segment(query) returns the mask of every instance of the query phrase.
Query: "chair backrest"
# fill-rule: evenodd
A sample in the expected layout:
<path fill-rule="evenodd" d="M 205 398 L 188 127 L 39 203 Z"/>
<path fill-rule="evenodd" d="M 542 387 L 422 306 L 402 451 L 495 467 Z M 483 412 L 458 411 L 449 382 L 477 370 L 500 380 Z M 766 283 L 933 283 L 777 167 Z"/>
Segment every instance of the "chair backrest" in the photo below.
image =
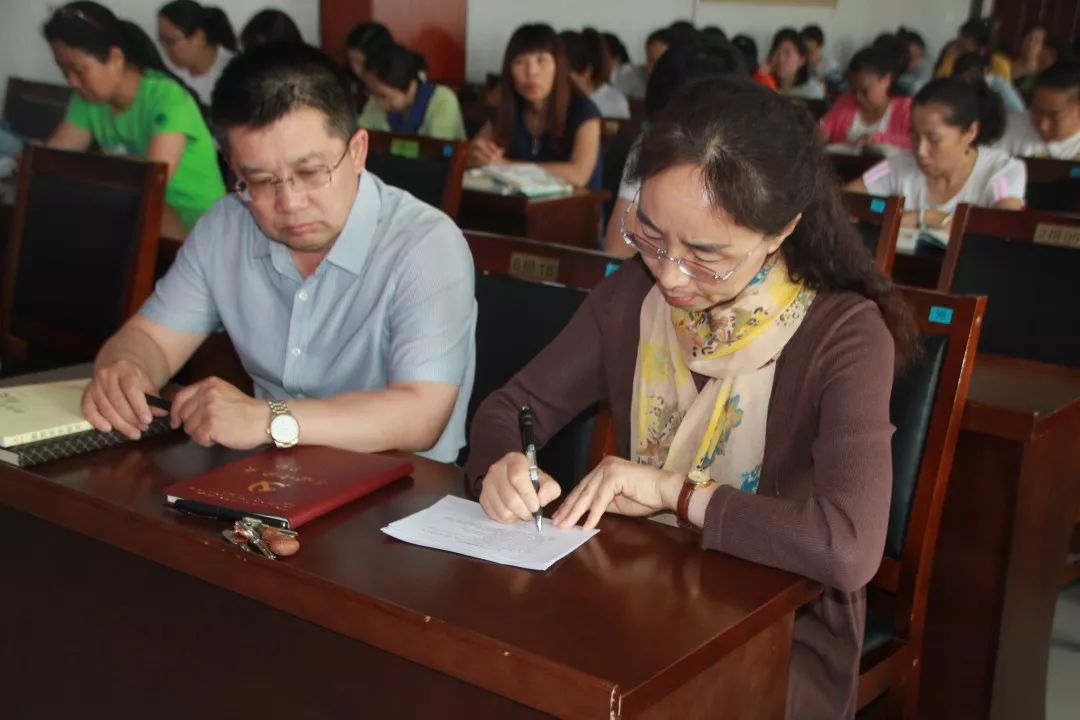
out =
<path fill-rule="evenodd" d="M 603 167 L 603 188 L 611 193 L 612 198 L 616 197 L 627 160 L 635 142 L 649 123 L 640 118 L 620 119 L 603 118 L 602 123 L 601 152 Z"/>
<path fill-rule="evenodd" d="M 1008 211 L 961 205 L 956 209 L 937 289 L 957 293 L 976 293 L 989 295 L 989 307 L 981 335 L 980 351 L 1076 367 L 1080 367 L 1080 333 L 1076 332 L 1074 284 L 1080 276 L 1080 216 L 1027 211 Z"/>
<path fill-rule="evenodd" d="M 468 231 L 466 235 L 476 263 L 476 293 L 478 312 L 476 337 L 477 367 L 468 413 L 469 425 L 479 404 L 491 393 L 501 387 L 539 353 L 568 323 L 591 289 L 610 268 L 617 267 L 619 259 L 604 254 L 570 247 L 549 245 L 529 240 Z M 587 409 L 552 438 L 539 453 L 540 464 L 568 490 L 588 471 L 596 412 L 596 407 Z"/>
<path fill-rule="evenodd" d="M 900 371 L 894 381 L 889 416 L 896 429 L 892 440 L 893 489 L 883 563 L 870 585 L 891 596 L 894 636 L 904 639 L 921 638 L 933 558 L 948 481 L 975 358 L 975 350 L 987 298 L 981 296 L 963 297 L 910 288 L 901 288 L 919 326 L 923 352 Z"/>
<path fill-rule="evenodd" d="M 829 157 L 838 176 L 842 183 L 847 183 L 859 178 L 868 170 L 884 159 L 880 156 L 872 155 L 855 155 L 836 153 L 830 153 Z"/>
<path fill-rule="evenodd" d="M 72 92 L 71 88 L 12 77 L 8 79 L 3 115 L 4 119 L 8 122 L 14 132 L 25 137 L 37 140 L 44 140 L 50 137 L 64 119 Z"/>
<path fill-rule="evenodd" d="M 369 143 L 366 167 L 386 183 L 403 189 L 425 202 L 440 209 L 453 219 L 457 219 L 461 201 L 462 179 L 466 163 L 466 143 L 442 140 L 422 136 L 372 131 L 368 131 Z"/>
<path fill-rule="evenodd" d="M 5 344 L 23 342 L 47 352 L 60 352 L 82 359 L 92 358 L 101 343 L 135 313 L 152 290 L 166 178 L 165 164 L 28 146 L 22 157 L 0 309 Z"/>
<path fill-rule="evenodd" d="M 1071 213 L 1080 213 L 1080 161 L 1043 158 L 1022 158 L 1027 168 L 1026 204 L 1030 209 L 1048 212 Z"/>
<path fill-rule="evenodd" d="M 467 136 L 472 138 L 482 129 L 484 125 L 490 123 L 494 126 L 497 116 L 498 108 L 487 103 L 483 96 L 479 98 L 471 100 L 462 99 L 460 103 L 461 110 Z"/>
<path fill-rule="evenodd" d="M 902 196 L 883 197 L 845 191 L 842 196 L 846 208 L 870 253 L 873 257 L 875 265 L 886 275 L 891 275 L 903 212 L 904 200 Z"/>
<path fill-rule="evenodd" d="M 472 253 L 476 267 L 486 272 L 509 276 L 525 281 L 555 283 L 575 288 L 589 290 L 618 268 L 622 258 L 599 251 L 467 229 L 464 233 Z"/>

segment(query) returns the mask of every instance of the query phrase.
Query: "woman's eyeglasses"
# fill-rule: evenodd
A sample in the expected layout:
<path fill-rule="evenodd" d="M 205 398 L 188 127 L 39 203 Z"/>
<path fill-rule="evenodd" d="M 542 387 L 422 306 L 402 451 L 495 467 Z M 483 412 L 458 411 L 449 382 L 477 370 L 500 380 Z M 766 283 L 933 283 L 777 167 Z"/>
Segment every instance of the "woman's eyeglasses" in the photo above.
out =
<path fill-rule="evenodd" d="M 762 244 L 757 244 L 738 260 L 717 261 L 706 264 L 676 256 L 669 256 L 665 248 L 642 236 L 626 228 L 626 223 L 631 211 L 639 202 L 636 194 L 633 201 L 626 209 L 620 221 L 620 232 L 626 244 L 640 252 L 645 260 L 665 260 L 676 265 L 678 270 L 695 281 L 712 282 L 727 282 Z M 724 266 L 720 268 L 709 267 L 714 266 Z"/>

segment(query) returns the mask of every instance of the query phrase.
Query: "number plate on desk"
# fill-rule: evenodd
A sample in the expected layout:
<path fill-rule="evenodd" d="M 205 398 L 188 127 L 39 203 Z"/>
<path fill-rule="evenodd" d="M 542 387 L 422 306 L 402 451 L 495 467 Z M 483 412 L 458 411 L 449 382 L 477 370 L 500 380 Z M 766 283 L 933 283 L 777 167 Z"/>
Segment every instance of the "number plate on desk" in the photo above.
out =
<path fill-rule="evenodd" d="M 1038 223 L 1033 239 L 1035 243 L 1067 247 L 1080 248 L 1080 227 L 1057 225 L 1045 223 Z"/>
<path fill-rule="evenodd" d="M 554 282 L 558 276 L 559 262 L 557 258 L 547 257 L 519 252 L 511 252 L 509 274 L 513 277 L 524 280 L 536 282 Z"/>

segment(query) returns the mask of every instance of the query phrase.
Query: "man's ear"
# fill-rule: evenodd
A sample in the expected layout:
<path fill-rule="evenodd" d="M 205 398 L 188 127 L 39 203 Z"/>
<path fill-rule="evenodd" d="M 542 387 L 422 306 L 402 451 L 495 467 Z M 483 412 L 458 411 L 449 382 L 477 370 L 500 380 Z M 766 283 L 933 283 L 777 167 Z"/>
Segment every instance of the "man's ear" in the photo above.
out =
<path fill-rule="evenodd" d="M 361 128 L 356 131 L 349 140 L 349 152 L 358 175 L 364 170 L 368 151 L 368 141 L 369 137 L 367 131 Z"/>

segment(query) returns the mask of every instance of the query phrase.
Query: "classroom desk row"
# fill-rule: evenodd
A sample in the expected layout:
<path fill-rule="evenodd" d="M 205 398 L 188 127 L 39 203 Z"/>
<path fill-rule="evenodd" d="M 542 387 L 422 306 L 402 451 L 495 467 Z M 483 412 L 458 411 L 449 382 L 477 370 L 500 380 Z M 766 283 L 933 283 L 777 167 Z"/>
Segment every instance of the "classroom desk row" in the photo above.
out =
<path fill-rule="evenodd" d="M 596 538 L 547 573 L 532 573 L 402 544 L 381 535 L 380 528 L 449 494 L 466 494 L 461 470 L 416 458 L 413 476 L 302 528 L 300 555 L 277 563 L 241 553 L 221 542 L 221 523 L 177 514 L 162 505 L 161 487 L 237 457 L 222 448 L 202 449 L 177 434 L 23 470 L 0 465 L 0 523 L 11 549 L 0 556 L 6 598 L 0 616 L 0 717 L 44 718 L 91 706 L 118 717 L 143 712 L 159 717 L 272 711 L 306 717 L 337 717 L 362 707 L 374 714 L 518 717 L 705 717 L 717 706 L 740 718 L 781 718 L 794 613 L 820 590 L 803 578 L 699 549 L 692 533 L 640 520 L 606 517 Z M 921 718 L 1042 717 L 1051 626 L 1059 579 L 1080 496 L 1080 372 L 984 355 L 977 360 L 943 517 L 930 601 L 923 662 Z"/>

